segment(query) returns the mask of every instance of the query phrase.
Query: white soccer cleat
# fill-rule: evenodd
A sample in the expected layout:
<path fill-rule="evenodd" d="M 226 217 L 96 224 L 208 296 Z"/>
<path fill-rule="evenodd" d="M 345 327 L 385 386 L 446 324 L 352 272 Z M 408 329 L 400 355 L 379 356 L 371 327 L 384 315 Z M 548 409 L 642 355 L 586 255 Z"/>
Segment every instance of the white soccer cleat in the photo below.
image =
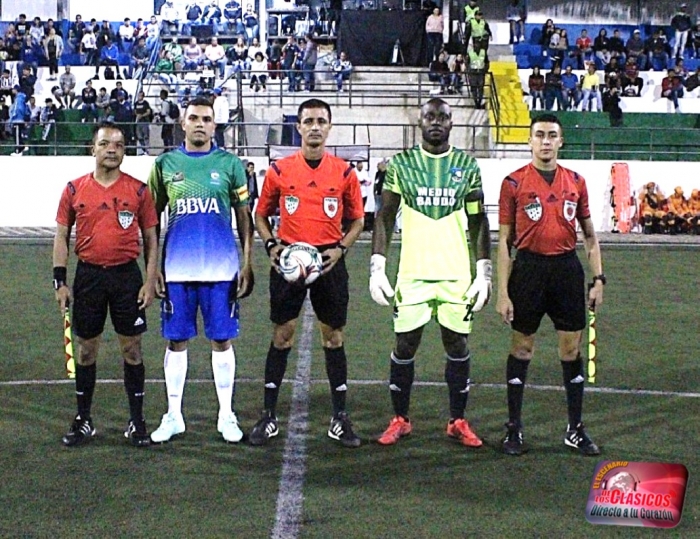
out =
<path fill-rule="evenodd" d="M 160 425 L 151 435 L 151 441 L 154 443 L 164 443 L 169 441 L 174 436 L 184 433 L 186 429 L 185 423 L 182 414 L 176 414 L 166 413 L 163 417 Z"/>
<path fill-rule="evenodd" d="M 243 433 L 240 427 L 236 414 L 233 412 L 227 415 L 219 416 L 217 424 L 218 432 L 222 434 L 223 439 L 227 442 L 232 443 L 237 443 L 241 441 L 243 437 Z"/>

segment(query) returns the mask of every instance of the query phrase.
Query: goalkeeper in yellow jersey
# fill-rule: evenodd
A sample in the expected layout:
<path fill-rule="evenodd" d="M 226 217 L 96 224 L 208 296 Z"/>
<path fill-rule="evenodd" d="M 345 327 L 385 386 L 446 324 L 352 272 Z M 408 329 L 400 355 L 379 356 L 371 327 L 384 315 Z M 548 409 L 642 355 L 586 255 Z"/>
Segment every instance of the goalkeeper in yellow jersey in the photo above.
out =
<path fill-rule="evenodd" d="M 391 355 L 390 390 L 394 413 L 388 427 L 378 440 L 381 445 L 391 445 L 413 431 L 409 416 L 410 394 L 414 376 L 414 359 L 421 340 L 424 326 L 436 315 L 446 356 L 445 377 L 449 392 L 450 416 L 446 434 L 471 448 L 481 447 L 482 442 L 464 417 L 470 386 L 470 353 L 467 345 L 474 314 L 482 309 L 490 298 L 492 269 L 488 220 L 484 208 L 481 174 L 476 160 L 465 152 L 450 146 L 449 139 L 452 123 L 450 106 L 441 99 L 431 99 L 421 109 L 420 125 L 422 133 L 422 144 L 396 155 L 389 164 L 382 192 L 382 204 L 374 230 L 371 263 L 370 292 L 375 302 L 388 307 L 387 297 L 394 297 L 394 314 L 395 346 Z M 385 272 L 386 258 L 397 212 L 401 204 L 403 231 L 396 288 L 392 288 Z"/>

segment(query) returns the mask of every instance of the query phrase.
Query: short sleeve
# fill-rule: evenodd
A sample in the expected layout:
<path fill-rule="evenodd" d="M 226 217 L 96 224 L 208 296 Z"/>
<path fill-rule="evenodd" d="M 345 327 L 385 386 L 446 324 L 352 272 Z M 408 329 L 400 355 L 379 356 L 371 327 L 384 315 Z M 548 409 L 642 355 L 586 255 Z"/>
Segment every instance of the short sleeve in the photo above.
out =
<path fill-rule="evenodd" d="M 503 180 L 501 187 L 499 199 L 499 224 L 504 225 L 515 225 L 516 217 L 516 190 L 517 184 L 515 180 L 509 177 Z"/>
<path fill-rule="evenodd" d="M 267 169 L 261 192 L 256 209 L 256 214 L 268 217 L 275 215 L 279 205 L 279 201 L 280 191 L 278 183 L 278 172 L 274 169 L 278 168 L 273 164 Z"/>
<path fill-rule="evenodd" d="M 231 200 L 231 205 L 235 207 L 247 206 L 249 197 L 247 182 L 247 177 L 241 160 L 234 156 L 233 156 L 232 176 L 233 180 L 231 184 L 230 196 Z"/>
<path fill-rule="evenodd" d="M 388 190 L 401 196 L 401 191 L 399 186 L 398 177 L 398 172 L 395 166 L 391 162 L 387 168 L 383 189 Z"/>
<path fill-rule="evenodd" d="M 63 190 L 59 204 L 56 218 L 56 222 L 61 225 L 66 226 L 70 228 L 75 222 L 75 212 L 72 204 L 75 187 L 70 181 Z"/>

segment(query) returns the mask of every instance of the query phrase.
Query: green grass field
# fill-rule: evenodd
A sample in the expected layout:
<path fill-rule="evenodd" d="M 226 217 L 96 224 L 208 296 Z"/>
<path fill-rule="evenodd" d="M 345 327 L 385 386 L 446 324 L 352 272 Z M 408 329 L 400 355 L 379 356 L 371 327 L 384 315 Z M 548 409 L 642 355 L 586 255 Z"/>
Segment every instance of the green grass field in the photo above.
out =
<path fill-rule="evenodd" d="M 696 396 L 587 392 L 583 416 L 605 459 L 685 463 L 691 475 L 682 523 L 667 531 L 590 525 L 583 515 L 596 459 L 585 459 L 562 445 L 566 416 L 564 391 L 527 388 L 524 408 L 525 434 L 532 451 L 518 459 L 497 452 L 507 414 L 504 381 L 509 332 L 490 305 L 478 318 L 471 341 L 473 381 L 468 416 L 487 446 L 471 452 L 444 437 L 448 401 L 443 381 L 444 360 L 436 324 L 426 331 L 416 368 L 417 385 L 412 400 L 413 435 L 389 449 L 367 442 L 358 450 L 343 450 L 326 437 L 330 400 L 318 335 L 314 333 L 311 396 L 303 493 L 303 518 L 299 538 L 587 537 L 700 537 L 697 473 L 700 469 L 695 422 L 700 415 L 697 262 L 698 251 L 680 248 L 603 248 L 608 287 L 598 318 L 598 388 L 694 392 Z M 188 432 L 172 443 L 140 450 L 128 446 L 122 435 L 128 411 L 122 383 L 102 383 L 97 386 L 93 415 L 99 435 L 89 446 L 68 450 L 59 443 L 74 414 L 73 386 L 65 381 L 61 320 L 50 285 L 51 247 L 47 244 L 0 244 L 3 285 L 0 289 L 0 403 L 0 465 L 0 537 L 269 537 L 274 526 L 292 383 L 284 384 L 279 407 L 282 432 L 268 448 L 224 444 L 216 431 L 217 404 L 206 341 L 201 337 L 191 344 L 189 378 L 183 403 Z M 366 440 L 380 434 L 392 414 L 386 381 L 392 344 L 391 311 L 373 304 L 366 289 L 369 245 L 354 247 L 348 259 L 352 291 L 346 347 L 350 363 L 349 407 L 357 432 Z M 236 345 L 239 378 L 235 405 L 245 431 L 251 428 L 261 410 L 264 361 L 270 337 L 267 307 L 267 269 L 261 247 L 256 245 L 257 286 L 253 295 L 242 303 L 242 334 Z M 562 385 L 553 328 L 544 321 L 528 383 L 543 386 Z M 144 337 L 147 378 L 162 380 L 163 342 L 159 336 L 158 308 L 149 309 L 150 330 Z M 98 379 L 122 379 L 115 335 L 108 329 L 98 363 Z M 167 406 L 162 381 L 147 384 L 146 413 L 149 428 L 155 428 Z M 296 350 L 292 354 L 286 378 L 295 377 Z"/>

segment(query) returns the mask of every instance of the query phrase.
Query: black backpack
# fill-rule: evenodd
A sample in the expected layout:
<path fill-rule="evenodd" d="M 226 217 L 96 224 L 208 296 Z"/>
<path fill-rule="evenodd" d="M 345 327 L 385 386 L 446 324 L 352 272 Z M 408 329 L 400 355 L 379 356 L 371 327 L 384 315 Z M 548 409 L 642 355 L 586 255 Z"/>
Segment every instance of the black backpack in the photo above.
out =
<path fill-rule="evenodd" d="M 111 66 L 107 66 L 105 69 L 104 76 L 106 80 L 113 80 L 117 77 L 115 77 L 115 73 Z"/>
<path fill-rule="evenodd" d="M 176 121 L 180 119 L 180 111 L 179 107 L 177 103 L 171 100 L 168 101 L 169 105 L 168 116 L 171 119 L 176 120 Z"/>

